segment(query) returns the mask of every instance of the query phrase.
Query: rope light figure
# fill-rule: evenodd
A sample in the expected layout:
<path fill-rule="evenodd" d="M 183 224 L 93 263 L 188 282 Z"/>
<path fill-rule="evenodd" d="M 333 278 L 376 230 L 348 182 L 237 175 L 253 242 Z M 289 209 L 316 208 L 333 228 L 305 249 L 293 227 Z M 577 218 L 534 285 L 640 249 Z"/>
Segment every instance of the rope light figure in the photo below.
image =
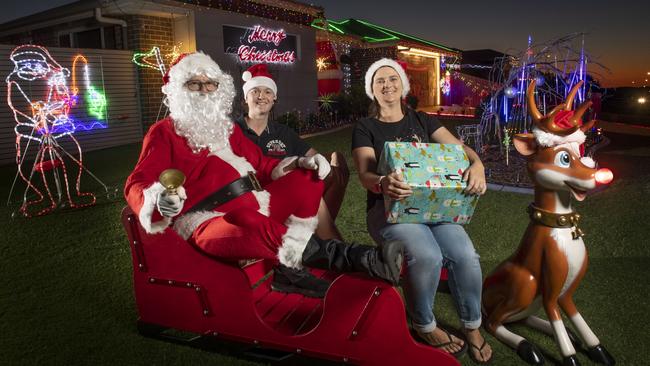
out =
<path fill-rule="evenodd" d="M 158 46 L 155 46 L 147 52 L 135 52 L 131 60 L 138 66 L 144 68 L 148 68 L 158 70 L 163 77 L 166 73 L 166 69 L 164 59 Z M 170 60 L 170 64 L 179 57 L 175 55 L 179 53 L 182 42 L 177 45 L 179 46 L 174 45 L 170 53 L 164 56 L 170 58 L 176 56 L 176 58 Z M 164 105 L 164 101 L 161 101 L 156 119 L 156 120 L 160 120 L 161 111 Z M 167 114 L 169 109 L 165 109 L 163 116 L 163 119 Z"/>
<path fill-rule="evenodd" d="M 159 71 L 163 76 L 166 71 L 165 66 L 161 52 L 159 47 L 155 46 L 149 51 L 147 52 L 134 53 L 132 60 L 135 64 L 141 67 L 150 68 Z M 152 57 L 155 61 L 151 60 Z M 175 48 L 174 51 L 178 51 Z"/>
<path fill-rule="evenodd" d="M 85 97 L 85 101 L 88 107 L 87 114 L 99 120 L 104 120 L 106 117 L 106 110 L 107 104 L 105 95 L 97 90 L 94 86 L 90 84 L 88 62 L 86 58 L 82 55 L 78 55 L 73 59 L 72 70 L 72 80 L 73 104 L 76 104 L 78 100 L 77 97 L 79 90 L 76 79 L 77 71 L 77 63 L 80 61 L 84 63 L 83 70 L 84 79 L 86 91 Z"/>
<path fill-rule="evenodd" d="M 92 205 L 97 201 L 93 193 L 81 191 L 80 184 L 82 173 L 84 169 L 108 191 L 107 187 L 84 167 L 81 148 L 74 134 L 78 128 L 86 130 L 98 125 L 105 128 L 105 124 L 95 121 L 88 125 L 81 123 L 77 124 L 70 114 L 72 108 L 79 104 L 79 88 L 77 84 L 78 63 L 82 62 L 85 85 L 85 103 L 88 107 L 88 115 L 102 120 L 106 115 L 106 99 L 103 93 L 96 90 L 89 82 L 88 62 L 84 56 L 79 55 L 74 58 L 72 70 L 72 87 L 68 89 L 67 80 L 71 75 L 70 70 L 61 66 L 44 47 L 33 45 L 22 45 L 13 49 L 9 56 L 15 67 L 6 79 L 7 89 L 7 103 L 13 112 L 15 120 L 17 173 L 9 195 L 10 200 L 18 176 L 25 182 L 26 186 L 19 212 L 26 217 L 45 215 L 60 207 L 80 208 Z M 77 157 L 68 152 L 70 148 L 76 151 Z M 72 175 L 74 180 L 71 184 L 69 179 Z"/>

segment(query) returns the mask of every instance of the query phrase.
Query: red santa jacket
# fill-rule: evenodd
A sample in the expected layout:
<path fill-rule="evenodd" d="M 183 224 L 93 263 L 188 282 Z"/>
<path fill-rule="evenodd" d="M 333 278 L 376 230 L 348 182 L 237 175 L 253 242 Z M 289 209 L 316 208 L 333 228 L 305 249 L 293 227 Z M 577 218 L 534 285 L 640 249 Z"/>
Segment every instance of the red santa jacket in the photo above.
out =
<path fill-rule="evenodd" d="M 129 205 L 139 217 L 141 224 L 148 233 L 161 233 L 171 222 L 171 218 L 161 217 L 156 208 L 156 196 L 165 189 L 158 181 L 159 174 L 166 169 L 173 168 L 181 170 L 187 176 L 183 186 L 187 197 L 182 211 L 175 220 L 174 229 L 182 236 L 187 239 L 195 228 L 205 221 L 213 217 L 222 215 L 234 208 L 251 207 L 268 216 L 269 193 L 265 191 L 246 193 L 210 211 L 202 211 L 185 214 L 191 207 L 227 184 L 245 175 L 250 171 L 255 171 L 262 186 L 270 182 L 275 167 L 279 164 L 280 160 L 264 156 L 258 146 L 245 137 L 236 123 L 229 139 L 230 146 L 215 152 L 207 149 L 194 153 L 184 138 L 176 134 L 171 118 L 166 118 L 154 124 L 145 136 L 141 153 L 134 170 L 127 179 L 125 187 L 125 196 Z"/>

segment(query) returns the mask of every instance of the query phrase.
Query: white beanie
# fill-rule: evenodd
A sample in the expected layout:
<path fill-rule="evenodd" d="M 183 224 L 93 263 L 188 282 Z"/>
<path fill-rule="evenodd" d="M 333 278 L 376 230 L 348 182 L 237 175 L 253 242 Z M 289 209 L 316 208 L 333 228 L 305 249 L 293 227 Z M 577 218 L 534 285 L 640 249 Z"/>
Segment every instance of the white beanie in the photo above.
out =
<path fill-rule="evenodd" d="M 402 94 L 403 99 L 409 93 L 410 89 L 410 84 L 404 68 L 404 67 L 394 60 L 386 58 L 382 58 L 371 65 L 367 71 L 365 75 L 365 89 L 367 96 L 371 99 L 375 98 L 372 91 L 372 84 L 374 75 L 379 68 L 386 66 L 393 68 L 398 74 L 402 82 L 403 89 Z"/>
<path fill-rule="evenodd" d="M 242 78 L 245 82 L 243 85 L 244 99 L 250 90 L 258 86 L 263 86 L 267 87 L 272 90 L 277 97 L 277 88 L 276 84 L 272 78 L 272 75 L 268 72 L 267 65 L 263 63 L 254 65 L 249 68 L 242 74 Z"/>

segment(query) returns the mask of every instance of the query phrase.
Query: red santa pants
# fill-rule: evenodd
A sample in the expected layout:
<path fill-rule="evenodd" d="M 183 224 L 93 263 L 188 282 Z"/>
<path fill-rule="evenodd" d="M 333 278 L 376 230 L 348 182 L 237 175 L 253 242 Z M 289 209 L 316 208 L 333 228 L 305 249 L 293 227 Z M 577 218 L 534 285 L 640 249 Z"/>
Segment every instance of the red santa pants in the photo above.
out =
<path fill-rule="evenodd" d="M 324 187 L 323 181 L 319 180 L 315 171 L 301 169 L 297 169 L 263 187 L 270 193 L 269 218 L 251 208 L 243 208 L 232 210 L 221 217 L 214 218 L 203 223 L 195 229 L 188 241 L 208 254 L 221 258 L 234 259 L 277 259 L 278 248 L 282 245 L 282 238 L 287 230 L 285 223 L 291 214 L 302 219 L 316 216 Z"/>

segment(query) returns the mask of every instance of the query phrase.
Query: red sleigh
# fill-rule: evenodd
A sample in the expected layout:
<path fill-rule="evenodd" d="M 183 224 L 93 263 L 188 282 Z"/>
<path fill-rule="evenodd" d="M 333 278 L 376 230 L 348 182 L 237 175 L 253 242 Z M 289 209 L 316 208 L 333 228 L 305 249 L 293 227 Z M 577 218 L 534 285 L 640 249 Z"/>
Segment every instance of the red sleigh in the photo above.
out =
<path fill-rule="evenodd" d="M 122 222 L 127 232 L 132 253 L 134 288 L 139 317 L 138 328 L 143 335 L 164 338 L 171 332 L 189 333 L 207 343 L 235 342 L 254 350 L 271 350 L 286 357 L 296 355 L 356 365 L 459 365 L 457 360 L 442 351 L 416 342 L 408 331 L 403 302 L 398 292 L 387 283 L 355 275 L 341 275 L 336 277 L 323 300 L 270 291 L 270 278 L 264 276 L 271 270 L 271 264 L 260 260 L 242 267 L 209 257 L 194 248 L 170 229 L 159 235 L 147 235 L 139 224 L 137 216 L 128 207 L 122 211 Z M 318 275 L 328 276 L 328 273 L 313 271 Z"/>

